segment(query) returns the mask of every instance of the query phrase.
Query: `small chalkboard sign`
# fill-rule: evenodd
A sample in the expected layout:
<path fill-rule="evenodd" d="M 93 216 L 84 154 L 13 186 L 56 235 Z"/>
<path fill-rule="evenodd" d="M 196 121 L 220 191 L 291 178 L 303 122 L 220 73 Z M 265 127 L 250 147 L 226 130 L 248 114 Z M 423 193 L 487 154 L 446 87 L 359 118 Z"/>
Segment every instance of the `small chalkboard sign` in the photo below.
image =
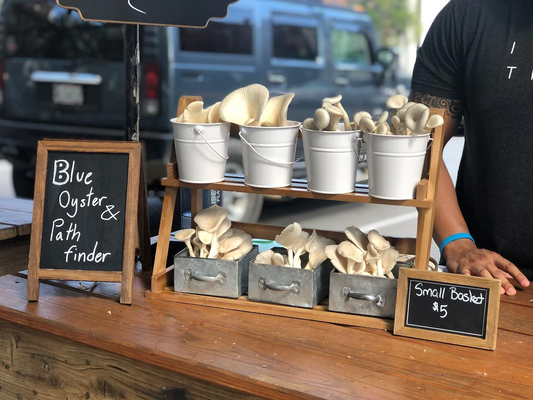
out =
<path fill-rule="evenodd" d="M 226 16 L 229 5 L 239 0 L 119 0 L 96 1 L 92 0 L 56 0 L 58 5 L 64 8 L 76 10 L 82 19 L 90 21 L 123 23 L 128 24 L 189 27 L 196 28 L 204 28 L 211 18 L 222 18 Z"/>
<path fill-rule="evenodd" d="M 38 144 L 36 181 L 31 241 L 27 297 L 29 301 L 37 301 L 39 296 L 39 280 L 46 279 L 115 282 L 121 282 L 121 303 L 130 305 L 136 245 L 139 241 L 138 210 L 141 144 L 131 142 L 99 142 L 43 140 Z"/>
<path fill-rule="evenodd" d="M 500 295 L 500 281 L 491 279 L 425 271 L 404 268 L 400 269 L 396 307 L 394 333 L 399 335 L 494 350 L 496 346 Z"/>

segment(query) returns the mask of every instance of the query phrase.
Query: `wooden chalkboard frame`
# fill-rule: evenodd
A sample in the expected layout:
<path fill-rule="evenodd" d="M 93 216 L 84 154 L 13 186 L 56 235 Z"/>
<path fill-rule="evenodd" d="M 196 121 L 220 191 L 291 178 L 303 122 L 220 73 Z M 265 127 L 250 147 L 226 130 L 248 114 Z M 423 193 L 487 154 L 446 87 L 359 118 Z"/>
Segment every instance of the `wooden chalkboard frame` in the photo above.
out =
<path fill-rule="evenodd" d="M 138 227 L 139 190 L 141 169 L 141 144 L 137 142 L 119 142 L 60 140 L 43 140 L 38 143 L 33 218 L 28 273 L 27 301 L 39 301 L 39 280 L 75 280 L 97 282 L 121 282 L 121 290 L 120 303 L 125 304 L 131 304 L 134 267 L 135 266 L 136 246 L 140 244 L 140 233 Z M 96 153 L 125 154 L 129 155 L 123 253 L 122 271 L 96 271 L 53 269 L 40 269 L 42 236 L 48 156 L 48 152 Z"/>
<path fill-rule="evenodd" d="M 500 295 L 500 290 L 501 284 L 499 280 L 467 276 L 448 273 L 438 273 L 429 271 L 401 268 L 399 275 L 394 326 L 394 334 L 404 336 L 477 348 L 492 350 L 496 348 L 497 333 L 499 317 Z M 442 283 L 469 286 L 477 288 L 488 289 L 489 293 L 487 299 L 488 303 L 485 338 L 470 337 L 462 335 L 406 326 L 406 313 L 408 297 L 408 283 L 409 279 L 419 279 L 437 283 Z"/>

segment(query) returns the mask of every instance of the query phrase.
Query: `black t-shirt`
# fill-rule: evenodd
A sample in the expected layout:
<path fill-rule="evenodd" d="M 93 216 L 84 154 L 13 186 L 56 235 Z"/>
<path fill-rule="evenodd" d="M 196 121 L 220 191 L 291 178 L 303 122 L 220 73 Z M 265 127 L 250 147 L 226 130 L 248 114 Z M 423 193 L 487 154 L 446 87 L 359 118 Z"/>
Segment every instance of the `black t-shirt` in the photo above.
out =
<path fill-rule="evenodd" d="M 456 190 L 461 209 L 472 235 L 479 247 L 496 251 L 519 267 L 530 279 L 533 275 L 533 0 L 451 0 L 436 19 L 418 55 L 412 82 L 412 90 L 440 97 L 465 100 L 465 146 L 459 172 Z"/>

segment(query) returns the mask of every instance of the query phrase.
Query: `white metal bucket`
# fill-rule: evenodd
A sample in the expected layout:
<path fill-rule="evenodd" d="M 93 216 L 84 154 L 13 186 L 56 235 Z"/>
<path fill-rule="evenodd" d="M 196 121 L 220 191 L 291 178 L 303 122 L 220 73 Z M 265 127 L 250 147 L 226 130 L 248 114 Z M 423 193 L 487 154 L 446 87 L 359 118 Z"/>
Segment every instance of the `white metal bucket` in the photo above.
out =
<path fill-rule="evenodd" d="M 201 184 L 219 182 L 225 180 L 225 168 L 228 157 L 228 151 L 230 132 L 230 123 L 219 123 L 203 124 L 181 123 L 175 118 L 171 120 L 173 125 L 175 146 L 179 177 L 179 180 L 184 182 Z"/>
<path fill-rule="evenodd" d="M 241 139 L 245 180 L 245 184 L 253 187 L 262 188 L 267 188 L 286 187 L 291 185 L 293 167 L 295 160 L 296 146 L 300 124 L 296 122 L 292 122 L 290 126 L 282 127 L 263 127 L 241 126 L 241 130 L 239 134 Z"/>
<path fill-rule="evenodd" d="M 338 194 L 354 192 L 356 184 L 356 180 L 358 164 L 358 156 L 355 150 L 361 144 L 357 139 L 361 137 L 362 131 L 342 131 L 343 125 L 339 124 L 340 131 L 331 132 L 329 131 L 318 131 L 302 128 L 302 132 L 306 165 L 308 188 L 310 191 L 323 194 Z"/>
<path fill-rule="evenodd" d="M 429 133 L 421 135 L 384 135 L 365 133 L 364 138 L 366 144 L 369 178 L 369 194 L 373 197 L 390 200 L 405 200 L 415 198 L 417 184 L 421 180 L 426 153 L 433 141 Z"/>

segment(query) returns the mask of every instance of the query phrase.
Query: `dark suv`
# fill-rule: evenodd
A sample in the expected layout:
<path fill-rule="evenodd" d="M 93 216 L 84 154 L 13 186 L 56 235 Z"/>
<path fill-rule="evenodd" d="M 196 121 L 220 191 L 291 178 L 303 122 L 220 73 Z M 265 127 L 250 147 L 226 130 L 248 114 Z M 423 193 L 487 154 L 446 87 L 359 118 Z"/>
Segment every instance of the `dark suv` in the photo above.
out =
<path fill-rule="evenodd" d="M 344 107 L 352 113 L 359 110 L 380 111 L 390 93 L 380 86 L 385 67 L 378 60 L 378 46 L 372 21 L 367 14 L 345 9 L 322 6 L 318 0 L 302 1 L 242 0 L 230 6 L 227 19 L 211 21 L 205 30 L 141 26 L 141 140 L 145 143 L 147 182 L 156 191 L 159 180 L 164 176 L 171 149 L 172 130 L 169 120 L 175 116 L 179 97 L 185 94 L 202 95 L 207 105 L 218 101 L 234 89 L 253 83 L 261 83 L 274 92 L 294 92 L 296 96 L 291 106 L 289 118 L 300 121 L 312 115 L 322 98 L 342 94 Z M 0 88 L 2 92 L 0 112 L 0 153 L 13 163 L 13 179 L 17 195 L 28 198 L 32 195 L 37 141 L 42 138 L 124 139 L 125 117 L 125 78 L 123 58 L 123 25 L 83 22 L 77 13 L 60 8 L 54 0 L 4 0 L 0 20 Z M 256 220 L 261 210 L 262 198 L 256 195 L 226 197 L 235 220 Z M 229 172 L 243 172 L 239 141 L 232 139 Z M 294 174 L 304 174 L 304 167 L 300 166 Z"/>

